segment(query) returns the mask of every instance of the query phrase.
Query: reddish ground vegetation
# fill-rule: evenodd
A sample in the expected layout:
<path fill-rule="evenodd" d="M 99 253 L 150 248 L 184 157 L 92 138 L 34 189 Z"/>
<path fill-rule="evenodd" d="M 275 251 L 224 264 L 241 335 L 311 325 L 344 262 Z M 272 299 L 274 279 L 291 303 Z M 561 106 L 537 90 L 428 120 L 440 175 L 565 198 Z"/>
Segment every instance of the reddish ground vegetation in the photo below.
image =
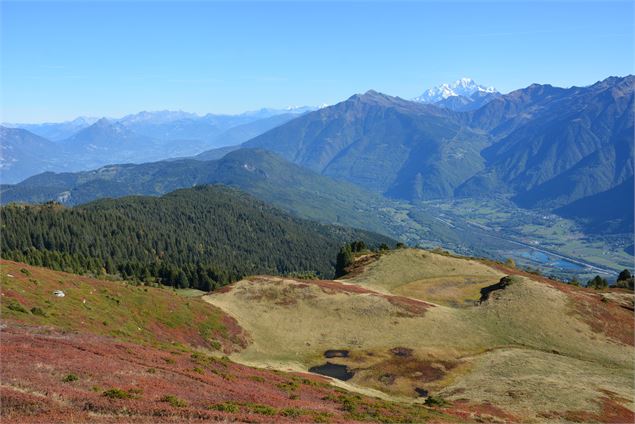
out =
<path fill-rule="evenodd" d="M 234 346 L 238 346 L 241 348 L 246 348 L 250 342 L 250 337 L 246 330 L 239 325 L 236 319 L 224 313 L 220 320 L 225 330 L 225 337 L 221 340 L 223 352 L 228 354 L 236 350 Z M 228 339 L 231 343 L 226 343 Z"/>
<path fill-rule="evenodd" d="M 236 419 L 254 422 L 271 422 L 270 418 L 249 411 L 249 407 L 241 408 L 239 413 L 207 410 L 210 406 L 230 401 L 239 404 L 265 404 L 277 408 L 296 407 L 338 414 L 338 408 L 320 400 L 333 389 L 320 386 L 307 385 L 298 390 L 299 399 L 291 401 L 287 393 L 277 388 L 277 384 L 286 383 L 288 377 L 249 368 L 203 355 L 193 355 L 186 352 L 169 352 L 117 342 L 108 338 L 56 332 L 42 333 L 37 329 L 10 325 L 2 333 L 3 422 L 41 422 L 44 416 L 49 423 L 72 412 L 78 421 L 127 421 L 129 417 L 176 417 L 194 419 Z M 129 399 L 109 399 L 102 394 L 106 389 L 117 388 L 132 394 Z M 189 406 L 182 408 L 176 408 L 159 400 L 169 394 L 184 400 Z M 64 383 L 63 378 L 69 374 L 76 375 L 78 380 Z M 306 377 L 307 381 L 319 383 L 316 378 Z M 288 421 L 282 416 L 277 416 L 276 421 Z"/>
<path fill-rule="evenodd" d="M 574 309 L 581 319 L 589 325 L 594 332 L 601 333 L 614 340 L 630 346 L 635 346 L 635 322 L 632 311 L 615 301 L 604 298 L 600 293 L 614 291 L 625 292 L 621 289 L 608 289 L 601 291 L 589 288 L 575 286 L 561 282 L 494 263 L 487 264 L 509 275 L 521 275 L 546 284 L 566 294 L 570 298 Z"/>
<path fill-rule="evenodd" d="M 332 294 L 335 293 L 343 293 L 366 294 L 378 294 L 371 290 L 362 287 L 357 285 L 349 284 L 345 284 L 337 281 L 327 280 L 308 280 L 313 284 L 318 286 L 326 293 Z"/>
<path fill-rule="evenodd" d="M 368 294 L 385 298 L 393 305 L 403 309 L 410 314 L 417 315 L 421 315 L 429 308 L 435 306 L 423 301 L 400 296 L 388 295 L 382 294 L 356 285 L 348 284 L 344 284 L 337 281 L 323 280 L 311 280 L 310 283 L 317 285 L 326 293 L 332 294 L 340 292 L 345 293 L 364 294 Z"/>
<path fill-rule="evenodd" d="M 563 413 L 553 412 L 548 412 L 541 414 L 544 418 L 552 420 L 563 419 L 569 422 L 580 423 L 596 422 L 616 424 L 623 424 L 635 422 L 635 413 L 622 405 L 619 401 L 624 402 L 628 400 L 622 399 L 613 393 L 607 390 L 600 390 L 606 394 L 596 401 L 600 405 L 600 409 L 599 413 L 587 411 L 568 411 Z"/>
<path fill-rule="evenodd" d="M 577 313 L 591 328 L 594 332 L 601 333 L 614 340 L 630 346 L 635 346 L 635 325 L 632 312 L 616 303 L 612 301 L 602 301 L 602 297 L 598 294 L 593 293 L 575 292 L 571 294 Z"/>
<path fill-rule="evenodd" d="M 248 422 L 253 423 L 318 422 L 345 423 L 363 421 L 376 421 L 421 422 L 433 417 L 436 422 L 447 422 L 449 417 L 420 407 L 392 404 L 376 399 L 350 394 L 328 385 L 322 378 L 306 374 L 290 374 L 246 367 L 224 359 L 184 350 L 168 351 L 152 347 L 120 342 L 112 338 L 3 322 L 0 351 L 2 383 L 0 387 L 1 412 L 0 419 L 3 423 L 40 423 L 44 422 L 109 423 L 212 422 Z"/>
<path fill-rule="evenodd" d="M 464 422 L 493 422 L 520 423 L 524 421 L 522 419 L 499 408 L 489 403 L 476 404 L 465 401 L 456 401 L 451 406 L 444 409 L 443 411 L 460 418 Z"/>
<path fill-rule="evenodd" d="M 410 298 L 398 296 L 392 296 L 384 295 L 390 303 L 401 308 L 405 310 L 409 313 L 418 316 L 423 315 L 427 309 L 434 306 L 434 305 L 418 300 Z"/>

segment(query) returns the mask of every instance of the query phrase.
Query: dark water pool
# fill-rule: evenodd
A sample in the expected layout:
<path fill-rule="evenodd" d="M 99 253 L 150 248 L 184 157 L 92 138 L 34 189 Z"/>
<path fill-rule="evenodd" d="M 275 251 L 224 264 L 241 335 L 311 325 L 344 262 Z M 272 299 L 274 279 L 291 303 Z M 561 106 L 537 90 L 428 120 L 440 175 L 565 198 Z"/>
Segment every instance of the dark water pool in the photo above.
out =
<path fill-rule="evenodd" d="M 330 362 L 326 362 L 325 364 L 317 366 L 311 367 L 308 371 L 315 373 L 327 376 L 345 381 L 350 379 L 354 376 L 354 372 L 350 371 L 348 367 L 344 365 L 334 364 Z"/>

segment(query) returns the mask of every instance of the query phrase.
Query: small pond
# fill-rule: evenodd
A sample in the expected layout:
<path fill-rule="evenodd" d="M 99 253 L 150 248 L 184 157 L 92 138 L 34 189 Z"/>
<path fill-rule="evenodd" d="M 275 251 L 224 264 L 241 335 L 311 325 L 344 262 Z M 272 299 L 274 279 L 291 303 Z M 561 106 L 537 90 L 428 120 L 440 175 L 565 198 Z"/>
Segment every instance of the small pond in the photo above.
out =
<path fill-rule="evenodd" d="M 334 364 L 330 362 L 326 362 L 325 364 L 317 366 L 311 367 L 308 371 L 315 373 L 327 376 L 341 380 L 345 381 L 350 379 L 354 376 L 354 372 L 350 371 L 350 370 L 347 366 L 343 365 Z"/>

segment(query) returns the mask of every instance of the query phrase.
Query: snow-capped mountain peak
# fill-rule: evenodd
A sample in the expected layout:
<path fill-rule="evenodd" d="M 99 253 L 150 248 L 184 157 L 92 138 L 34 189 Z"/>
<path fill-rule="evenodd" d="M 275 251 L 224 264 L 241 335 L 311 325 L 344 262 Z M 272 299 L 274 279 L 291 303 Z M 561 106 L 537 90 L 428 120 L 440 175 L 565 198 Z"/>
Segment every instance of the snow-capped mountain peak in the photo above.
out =
<path fill-rule="evenodd" d="M 450 84 L 443 84 L 439 86 L 428 89 L 421 95 L 415 98 L 414 101 L 425 103 L 435 103 L 451 97 L 457 96 L 470 97 L 476 92 L 487 93 L 497 93 L 497 90 L 493 87 L 486 87 L 478 84 L 470 78 L 464 77 Z"/>

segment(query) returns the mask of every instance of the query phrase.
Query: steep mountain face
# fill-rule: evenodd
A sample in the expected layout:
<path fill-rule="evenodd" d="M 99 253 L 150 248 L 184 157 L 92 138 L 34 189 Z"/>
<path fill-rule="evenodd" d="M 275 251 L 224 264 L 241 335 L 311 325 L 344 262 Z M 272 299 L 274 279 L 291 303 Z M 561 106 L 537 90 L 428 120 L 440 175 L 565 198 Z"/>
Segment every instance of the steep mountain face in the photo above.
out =
<path fill-rule="evenodd" d="M 451 196 L 455 188 L 483 167 L 483 162 L 479 153 L 488 142 L 487 137 L 465 127 L 453 112 L 432 106 L 416 103 L 370 91 L 362 95 L 355 95 L 343 102 L 299 117 L 247 142 L 244 146 L 263 148 L 277 153 L 289 160 L 325 175 L 352 182 L 363 187 L 392 197 L 408 199 L 425 199 Z"/>
<path fill-rule="evenodd" d="M 54 158 L 54 154 L 58 148 L 56 144 L 44 138 L 38 136 L 26 130 L 15 128 L 8 128 L 0 126 L 0 175 L 3 184 L 18 182 L 27 177 L 43 170 L 56 169 L 59 164 Z"/>
<path fill-rule="evenodd" d="M 460 197 L 478 197 L 496 194 L 509 195 L 521 207 L 555 209 L 580 199 L 613 189 L 633 177 L 633 99 L 635 76 L 621 78 L 612 77 L 588 87 L 560 88 L 536 84 L 493 99 L 477 110 L 460 112 L 407 101 L 374 92 L 354 96 L 344 102 L 303 116 L 251 140 L 244 145 L 271 150 L 296 163 L 328 176 L 348 181 L 388 196 L 409 200 Z M 461 97 L 448 95 L 445 101 L 461 102 Z"/>
<path fill-rule="evenodd" d="M 481 153 L 487 163 L 485 169 L 459 187 L 455 194 L 462 196 L 481 195 L 483 190 L 516 193 L 515 201 L 523 207 L 559 207 L 581 198 L 608 190 L 633 177 L 633 94 L 635 86 L 635 77 L 609 78 L 588 87 L 566 89 L 534 85 L 494 100 L 480 109 L 467 115 L 470 125 L 489 131 L 495 142 Z"/>

